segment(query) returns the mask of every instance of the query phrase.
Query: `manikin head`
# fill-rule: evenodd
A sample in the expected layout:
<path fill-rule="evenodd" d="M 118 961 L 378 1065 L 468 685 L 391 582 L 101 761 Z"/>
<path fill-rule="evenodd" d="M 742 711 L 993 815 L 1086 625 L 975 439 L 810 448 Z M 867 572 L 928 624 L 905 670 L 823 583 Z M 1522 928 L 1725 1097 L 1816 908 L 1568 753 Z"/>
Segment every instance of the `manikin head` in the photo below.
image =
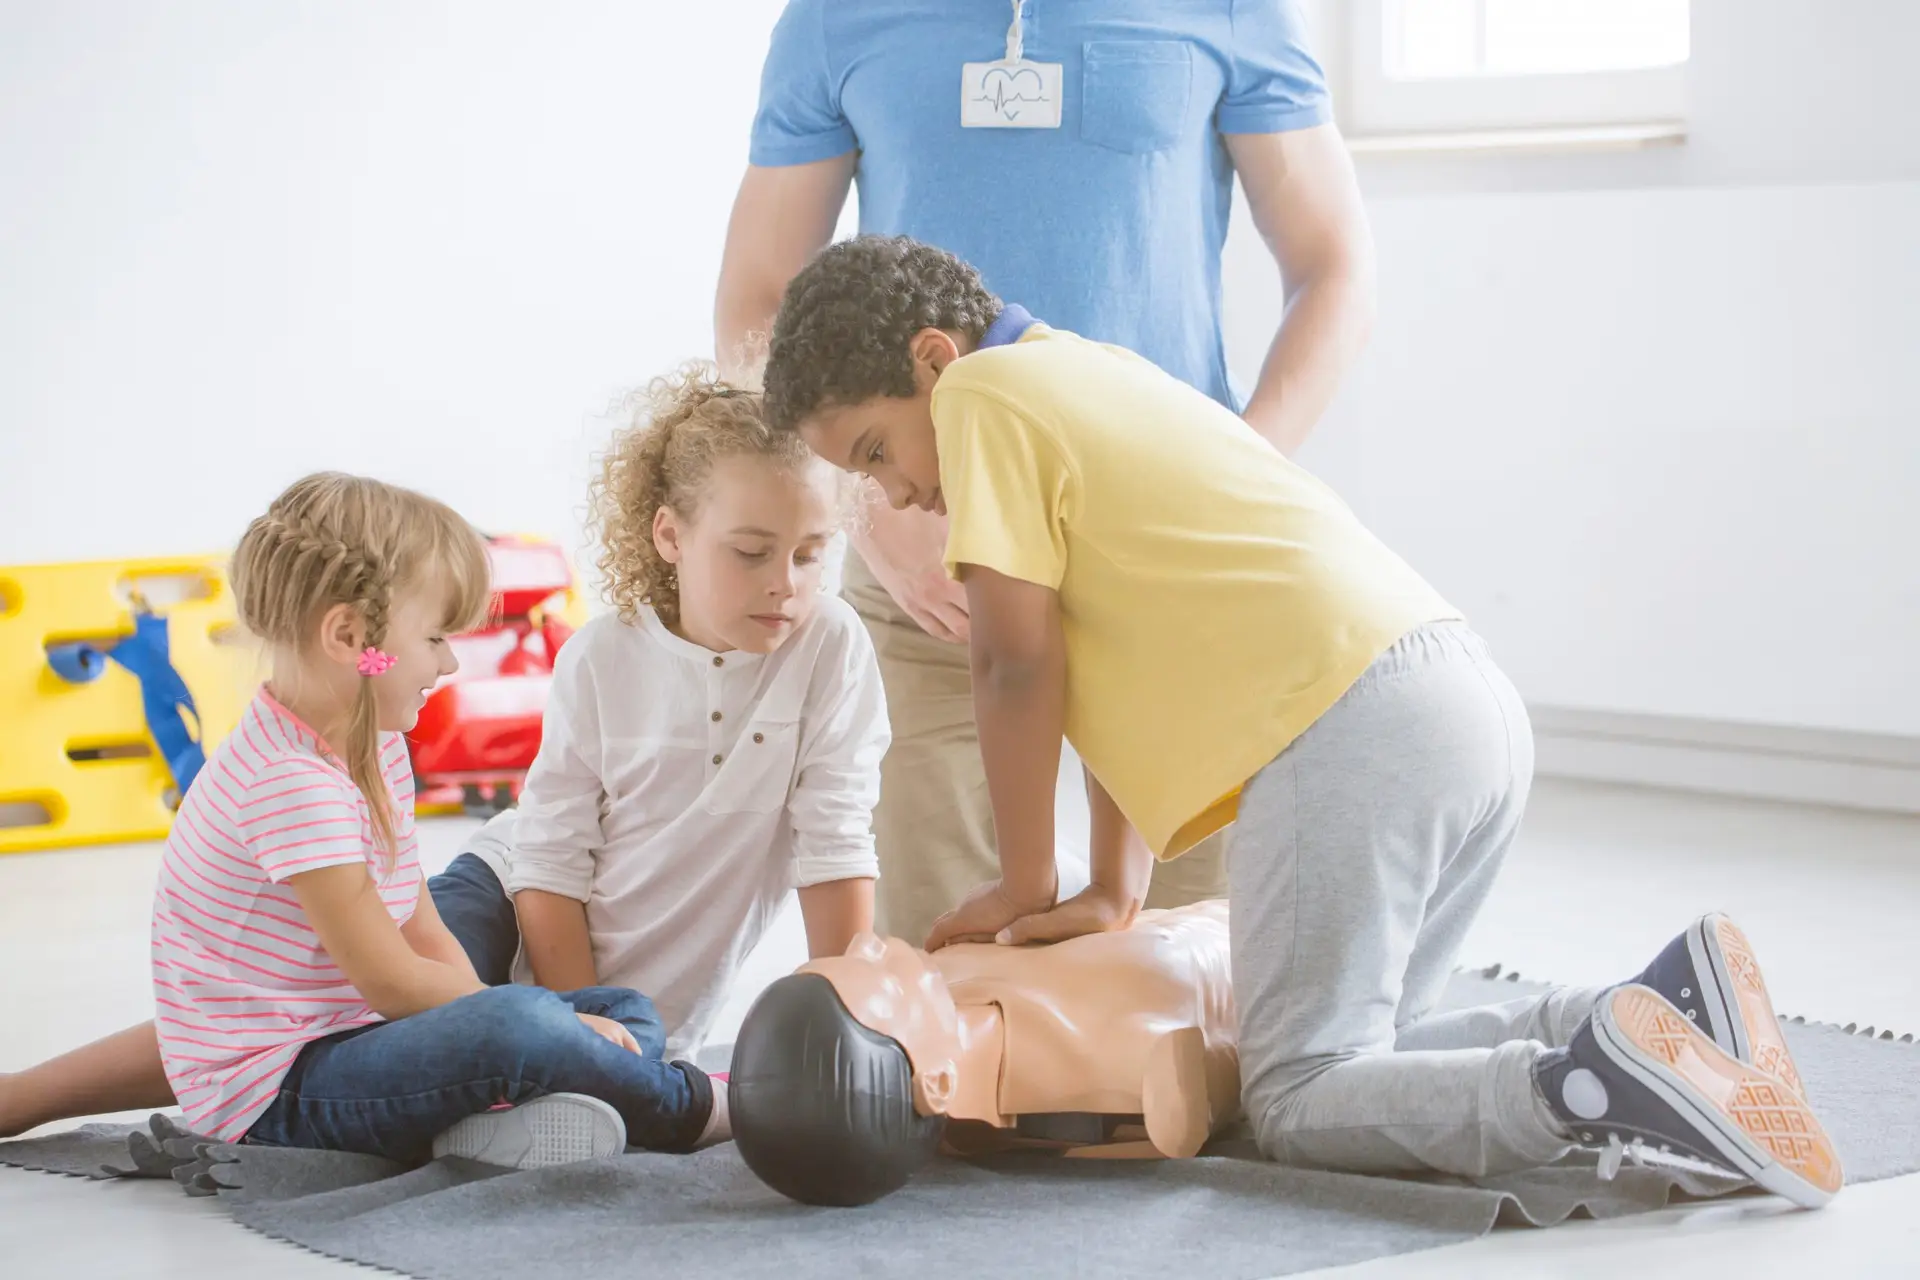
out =
<path fill-rule="evenodd" d="M 904 1184 L 935 1153 L 958 1080 L 958 1013 L 944 981 L 922 954 L 904 942 L 862 933 L 843 956 L 813 962 L 765 990 L 747 1015 L 734 1051 L 729 1095 L 735 1142 L 750 1168 L 771 1187 L 803 1203 L 833 1205 L 867 1204 Z"/>

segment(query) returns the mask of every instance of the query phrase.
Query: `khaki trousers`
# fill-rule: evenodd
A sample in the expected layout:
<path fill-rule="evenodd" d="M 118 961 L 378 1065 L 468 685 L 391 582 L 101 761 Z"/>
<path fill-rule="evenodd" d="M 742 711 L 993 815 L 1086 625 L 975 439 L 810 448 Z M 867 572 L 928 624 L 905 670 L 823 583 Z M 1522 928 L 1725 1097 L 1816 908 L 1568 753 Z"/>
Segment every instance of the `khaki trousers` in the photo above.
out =
<path fill-rule="evenodd" d="M 880 876 L 877 887 L 877 929 L 919 945 L 936 919 L 976 886 L 999 875 L 990 802 L 974 716 L 967 649 L 929 637 L 878 584 L 857 553 L 849 550 L 845 561 L 843 595 L 865 621 L 876 649 L 892 724 L 892 745 L 882 764 L 882 790 L 874 821 Z M 1223 831 L 1176 860 L 1156 864 L 1146 905 L 1150 908 L 1177 906 L 1228 895 Z"/>

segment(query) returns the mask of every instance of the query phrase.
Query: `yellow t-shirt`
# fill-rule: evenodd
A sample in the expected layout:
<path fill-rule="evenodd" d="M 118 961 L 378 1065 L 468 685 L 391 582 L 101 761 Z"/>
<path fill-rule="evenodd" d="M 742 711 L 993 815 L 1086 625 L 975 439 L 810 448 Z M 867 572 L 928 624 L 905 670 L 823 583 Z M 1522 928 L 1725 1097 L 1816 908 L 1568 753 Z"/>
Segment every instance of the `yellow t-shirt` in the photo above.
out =
<path fill-rule="evenodd" d="M 941 482 L 950 522 L 946 567 L 973 564 L 1059 591 L 1067 659 L 1066 737 L 1160 858 L 1172 858 L 1233 820 L 1242 786 L 1334 704 L 1375 658 L 1417 625 L 1460 616 L 1419 575 L 1371 534 L 1329 488 L 1275 450 L 1233 413 L 1134 354 L 1036 324 L 1018 343 L 977 351 L 947 366 L 931 397 Z"/>

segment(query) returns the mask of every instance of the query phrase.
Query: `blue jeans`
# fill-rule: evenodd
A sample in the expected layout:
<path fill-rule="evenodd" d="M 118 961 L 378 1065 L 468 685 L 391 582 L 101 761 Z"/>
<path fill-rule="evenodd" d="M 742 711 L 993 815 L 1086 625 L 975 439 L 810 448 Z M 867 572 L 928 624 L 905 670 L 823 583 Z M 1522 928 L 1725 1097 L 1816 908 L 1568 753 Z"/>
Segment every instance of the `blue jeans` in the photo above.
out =
<path fill-rule="evenodd" d="M 440 874 L 429 879 L 429 890 L 436 909 L 455 939 L 460 942 L 481 981 L 492 987 L 510 982 L 512 965 L 521 941 L 514 904 L 490 866 L 472 853 L 461 853 Z"/>
<path fill-rule="evenodd" d="M 523 1103 L 553 1092 L 581 1093 L 604 1100 L 621 1113 L 631 1145 L 669 1152 L 687 1152 L 699 1138 L 714 1105 L 709 1077 L 689 1064 L 662 1062 L 663 1028 L 650 1000 L 628 989 L 597 987 L 562 994 L 509 982 L 401 1020 L 352 1029 L 311 1043 L 295 1059 L 274 1100 L 249 1130 L 246 1140 L 260 1144 L 361 1152 L 413 1165 L 429 1159 L 434 1138 L 459 1120 L 503 1103 Z M 484 981 L 506 973 L 518 943 L 511 904 L 487 865 L 464 853 L 429 886 L 437 907 Z M 579 1012 L 620 1022 L 642 1047 L 642 1056 L 615 1046 L 580 1023 Z"/>

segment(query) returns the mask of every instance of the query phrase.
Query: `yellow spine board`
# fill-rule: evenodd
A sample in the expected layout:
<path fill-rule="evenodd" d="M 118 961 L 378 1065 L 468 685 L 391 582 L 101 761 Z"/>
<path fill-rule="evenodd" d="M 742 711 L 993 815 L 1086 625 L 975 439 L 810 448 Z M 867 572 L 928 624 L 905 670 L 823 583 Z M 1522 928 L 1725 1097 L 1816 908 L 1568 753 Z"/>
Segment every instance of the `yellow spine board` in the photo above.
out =
<path fill-rule="evenodd" d="M 173 819 L 166 802 L 173 781 L 147 730 L 139 681 L 112 662 L 97 680 L 68 684 L 47 663 L 48 645 L 83 641 L 105 647 L 133 632 L 132 595 L 144 595 L 168 622 L 170 656 L 199 710 L 201 742 L 208 755 L 233 727 L 261 679 L 257 650 L 240 637 L 222 556 L 181 557 L 0 568 L 0 853 L 165 837 Z"/>

